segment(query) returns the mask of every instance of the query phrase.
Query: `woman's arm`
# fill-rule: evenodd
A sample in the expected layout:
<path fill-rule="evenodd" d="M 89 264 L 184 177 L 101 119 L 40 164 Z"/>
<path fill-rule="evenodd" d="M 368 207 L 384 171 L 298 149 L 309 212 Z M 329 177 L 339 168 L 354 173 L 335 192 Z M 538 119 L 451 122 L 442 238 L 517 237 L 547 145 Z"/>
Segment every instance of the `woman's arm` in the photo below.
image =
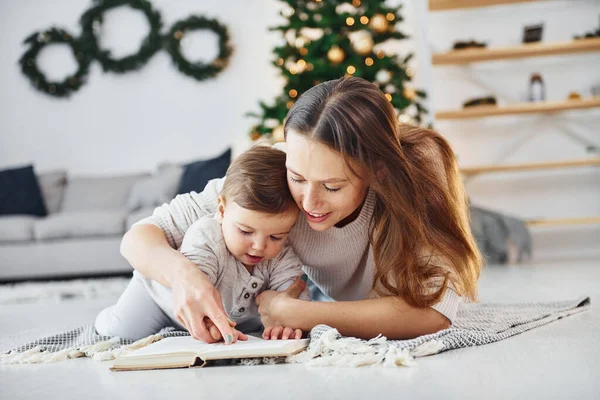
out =
<path fill-rule="evenodd" d="M 323 324 L 334 327 L 343 335 L 369 339 L 381 334 L 391 339 L 408 339 L 437 332 L 450 327 L 451 323 L 444 315 L 431 308 L 416 308 L 409 305 L 399 298 L 389 297 L 356 301 L 328 302 L 309 302 L 296 299 L 303 289 L 303 284 L 298 280 L 285 292 L 263 292 L 257 300 L 263 323 L 266 327 L 279 325 L 302 329 L 308 332 L 316 325 Z"/>
<path fill-rule="evenodd" d="M 239 337 L 239 333 L 230 326 L 229 319 L 223 308 L 222 300 L 218 292 L 209 279 L 196 265 L 181 253 L 170 246 L 162 229 L 154 225 L 146 224 L 141 224 L 133 227 L 125 234 L 121 243 L 121 253 L 131 265 L 143 275 L 172 289 L 174 314 L 194 338 L 210 343 L 215 341 L 206 324 L 205 317 L 211 320 L 218 329 L 227 342 L 233 342 Z"/>
<path fill-rule="evenodd" d="M 440 313 L 431 308 L 414 308 L 395 296 L 383 298 L 355 301 L 331 302 L 309 302 L 293 299 L 283 317 L 289 320 L 286 326 L 294 326 L 306 331 L 319 324 L 325 324 L 336 328 L 342 335 L 358 337 L 367 339 L 375 337 L 380 334 L 390 339 L 408 339 L 437 332 L 450 327 L 450 321 Z"/>

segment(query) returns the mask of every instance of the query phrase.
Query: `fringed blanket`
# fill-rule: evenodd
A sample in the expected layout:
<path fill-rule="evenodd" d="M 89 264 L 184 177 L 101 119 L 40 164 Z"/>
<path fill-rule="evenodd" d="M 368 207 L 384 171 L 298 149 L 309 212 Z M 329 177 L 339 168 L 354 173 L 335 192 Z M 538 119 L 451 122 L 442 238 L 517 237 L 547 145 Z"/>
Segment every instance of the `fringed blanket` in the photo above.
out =
<path fill-rule="evenodd" d="M 544 303 L 504 304 L 467 304 L 462 306 L 452 327 L 434 334 L 422 336 L 411 340 L 389 340 L 382 336 L 369 340 L 341 336 L 336 329 L 323 325 L 316 326 L 310 333 L 310 344 L 307 350 L 285 360 L 262 359 L 241 361 L 242 364 L 249 364 L 283 362 L 300 362 L 312 366 L 345 366 L 356 367 L 365 365 L 408 366 L 413 365 L 415 357 L 421 357 L 459 348 L 483 345 L 499 341 L 570 315 L 590 309 L 590 297 L 583 297 L 576 300 Z M 111 360 L 166 337 L 189 335 L 187 332 L 165 330 L 136 342 L 97 335 L 93 326 L 89 325 L 30 342 L 16 348 L 0 352 L 0 364 L 27 363 L 45 363 L 80 357 L 90 357 L 96 360 Z"/>

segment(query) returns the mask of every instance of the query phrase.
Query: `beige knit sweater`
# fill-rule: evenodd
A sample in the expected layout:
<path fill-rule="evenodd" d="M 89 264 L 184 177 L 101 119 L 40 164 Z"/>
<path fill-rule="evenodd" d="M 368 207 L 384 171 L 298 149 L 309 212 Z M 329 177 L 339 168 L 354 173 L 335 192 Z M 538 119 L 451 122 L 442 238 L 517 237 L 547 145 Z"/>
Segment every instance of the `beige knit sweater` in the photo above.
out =
<path fill-rule="evenodd" d="M 357 219 L 341 228 L 333 227 L 320 233 L 310 228 L 304 215 L 300 215 L 289 236 L 289 240 L 293 248 L 305 266 L 304 268 L 310 278 L 325 294 L 338 301 L 367 299 L 372 286 L 374 273 L 374 263 L 372 247 L 369 243 L 368 232 L 376 197 L 370 192 Z M 171 247 L 176 249 L 181 246 L 185 232 L 198 218 L 216 213 L 217 201 L 224 179 L 216 179 L 209 182 L 202 193 L 193 192 L 177 196 L 174 200 L 155 209 L 153 215 L 136 223 L 139 224 L 154 224 L 163 230 Z M 432 307 L 453 322 L 461 299 L 453 289 L 449 287 L 442 301 Z"/>

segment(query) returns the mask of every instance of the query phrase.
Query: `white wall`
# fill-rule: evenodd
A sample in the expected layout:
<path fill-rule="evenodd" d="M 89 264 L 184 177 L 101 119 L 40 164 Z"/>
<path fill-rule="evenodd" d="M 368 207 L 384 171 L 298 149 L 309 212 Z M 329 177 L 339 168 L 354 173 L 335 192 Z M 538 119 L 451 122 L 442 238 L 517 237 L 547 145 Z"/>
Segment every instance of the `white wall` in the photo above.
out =
<path fill-rule="evenodd" d="M 500 163 L 524 163 L 575 159 L 600 156 L 599 152 L 587 153 L 585 144 L 572 140 L 564 133 L 577 135 L 600 148 L 600 109 L 595 109 L 549 115 L 536 115 L 499 117 L 458 121 L 436 121 L 436 128 L 452 142 L 462 166 L 473 166 Z M 591 96 L 591 86 L 600 84 L 600 52 L 582 54 L 477 63 L 462 67 L 456 66 L 433 67 L 432 92 L 434 110 L 459 109 L 464 101 L 475 96 L 496 95 L 501 105 L 525 100 L 530 73 L 540 72 L 546 83 L 547 99 L 560 101 L 567 98 L 569 92 L 575 91 L 586 97 Z M 545 22 L 543 42 L 567 41 L 576 35 L 598 28 L 600 13 L 600 2 L 591 0 L 567 1 L 562 0 L 499 6 L 474 9 L 428 13 L 429 39 L 434 52 L 448 51 L 456 40 L 474 39 L 488 42 L 490 46 L 506 46 L 518 44 L 522 39 L 523 25 Z M 600 216 L 600 167 L 586 167 L 550 171 L 520 172 L 482 175 L 467 181 L 467 189 L 474 203 L 525 218 L 551 218 Z M 539 260 L 600 255 L 600 225 L 553 228 L 533 228 L 535 257 Z"/>
<path fill-rule="evenodd" d="M 162 13 L 165 31 L 175 22 L 195 13 L 216 18 L 228 27 L 234 49 L 229 67 L 215 79 L 199 82 L 180 73 L 164 50 L 159 51 L 142 70 L 122 75 L 103 73 L 97 61 L 92 64 L 87 84 L 68 99 L 53 98 L 33 89 L 21 72 L 17 62 L 24 50 L 23 39 L 33 32 L 55 25 L 66 28 L 75 35 L 79 35 L 78 17 L 93 3 L 87 0 L 10 0 L 0 2 L 0 88 L 0 167 L 33 162 L 38 170 L 66 168 L 73 173 L 105 174 L 152 169 L 160 160 L 187 161 L 216 155 L 234 142 L 245 138 L 254 120 L 243 115 L 249 111 L 257 111 L 259 98 L 269 101 L 277 95 L 282 85 L 277 70 L 270 65 L 272 48 L 281 40 L 277 33 L 269 33 L 267 27 L 279 23 L 278 4 L 275 0 L 248 1 L 238 0 L 152 0 L 153 5 Z M 143 16 L 130 10 L 112 10 L 105 20 L 107 39 L 104 45 L 120 56 L 136 51 L 148 28 Z M 42 51 L 39 62 L 51 77 L 60 79 L 76 69 L 75 63 L 67 47 L 55 46 Z M 193 35 L 189 53 L 208 56 L 217 52 L 215 35 Z"/>

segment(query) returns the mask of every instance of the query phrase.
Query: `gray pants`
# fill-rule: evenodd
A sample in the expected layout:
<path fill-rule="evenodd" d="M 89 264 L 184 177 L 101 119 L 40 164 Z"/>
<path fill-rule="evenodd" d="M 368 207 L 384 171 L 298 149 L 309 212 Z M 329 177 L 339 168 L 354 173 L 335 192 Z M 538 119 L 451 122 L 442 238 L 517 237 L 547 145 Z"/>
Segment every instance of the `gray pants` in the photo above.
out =
<path fill-rule="evenodd" d="M 138 276 L 134 274 L 133 278 L 115 305 L 106 308 L 100 312 L 95 321 L 95 328 L 98 334 L 108 336 L 117 336 L 121 338 L 132 340 L 137 340 L 154 334 L 166 327 L 174 327 L 179 330 L 186 330 L 179 322 L 171 319 L 153 300 L 142 282 Z"/>

